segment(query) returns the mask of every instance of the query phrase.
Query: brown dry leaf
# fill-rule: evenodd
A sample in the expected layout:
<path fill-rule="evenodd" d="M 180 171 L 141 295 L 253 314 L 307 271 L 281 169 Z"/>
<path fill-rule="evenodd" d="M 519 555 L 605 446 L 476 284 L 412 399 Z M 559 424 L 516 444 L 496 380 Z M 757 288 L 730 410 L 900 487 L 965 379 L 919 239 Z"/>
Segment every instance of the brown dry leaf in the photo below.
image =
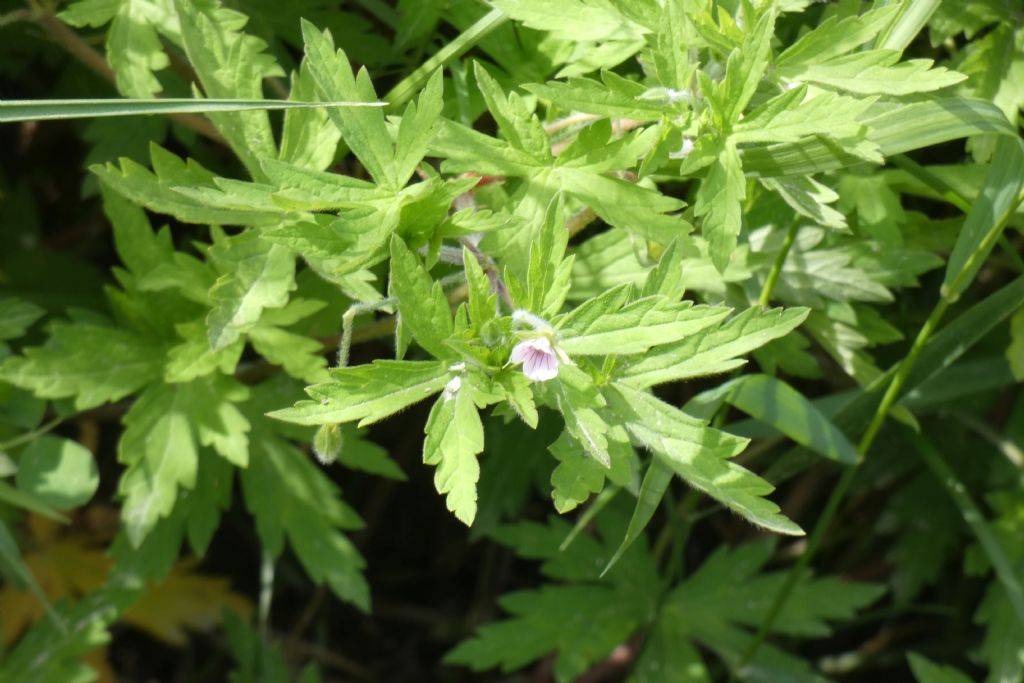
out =
<path fill-rule="evenodd" d="M 207 632 L 221 623 L 221 613 L 224 608 L 235 611 L 247 619 L 253 608 L 250 600 L 232 591 L 228 579 L 203 575 L 192 572 L 198 564 L 198 559 L 189 559 L 178 563 L 164 582 L 150 586 L 145 595 L 122 615 L 121 622 L 134 626 L 171 645 L 182 647 L 187 644 L 186 627 L 198 631 Z"/>
<path fill-rule="evenodd" d="M 80 516 L 86 528 L 70 528 L 31 514 L 25 519 L 30 543 L 23 560 L 50 601 L 65 598 L 75 600 L 103 585 L 113 565 L 101 545 L 110 538 L 110 525 L 102 522 L 109 516 L 109 509 L 91 505 Z M 222 609 L 228 608 L 247 618 L 253 611 L 252 603 L 246 597 L 232 591 L 228 579 L 195 574 L 198 558 L 178 562 L 164 582 L 151 585 L 141 599 L 122 616 L 121 622 L 134 626 L 171 645 L 181 647 L 187 644 L 186 628 L 205 632 L 220 624 Z M 0 590 L 0 625 L 4 649 L 9 648 L 29 626 L 45 614 L 44 606 L 30 593 L 5 584 Z M 100 648 L 83 657 L 100 675 L 96 683 L 114 683 L 116 678 L 106 658 L 106 648 Z"/>

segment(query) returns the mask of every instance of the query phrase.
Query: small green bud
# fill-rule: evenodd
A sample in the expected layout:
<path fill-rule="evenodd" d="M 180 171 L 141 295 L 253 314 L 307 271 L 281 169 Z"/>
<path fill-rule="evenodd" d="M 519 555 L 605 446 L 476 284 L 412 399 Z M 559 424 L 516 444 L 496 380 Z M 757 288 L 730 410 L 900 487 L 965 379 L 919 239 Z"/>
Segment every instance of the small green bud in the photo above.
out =
<path fill-rule="evenodd" d="M 322 465 L 328 465 L 335 462 L 343 447 L 343 438 L 340 425 L 336 424 L 326 424 L 319 427 L 315 435 L 313 442 L 313 451 L 315 456 Z"/>

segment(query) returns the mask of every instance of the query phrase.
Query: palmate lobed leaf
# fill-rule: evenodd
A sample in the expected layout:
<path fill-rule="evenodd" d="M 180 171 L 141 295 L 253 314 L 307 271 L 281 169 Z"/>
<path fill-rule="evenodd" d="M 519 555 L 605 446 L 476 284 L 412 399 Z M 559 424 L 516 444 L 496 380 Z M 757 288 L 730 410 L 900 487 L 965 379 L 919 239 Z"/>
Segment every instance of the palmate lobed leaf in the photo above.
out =
<path fill-rule="evenodd" d="M 139 545 L 161 518 L 167 517 L 175 506 L 180 489 L 193 489 L 196 485 L 199 469 L 200 447 L 209 447 L 234 465 L 244 467 L 249 461 L 249 437 L 250 423 L 235 404 L 248 398 L 248 389 L 228 379 L 218 378 L 177 385 L 156 385 L 143 392 L 124 418 L 125 428 L 118 446 L 118 458 L 127 467 L 119 483 L 119 492 L 124 498 L 122 515 L 129 537 L 135 545 Z"/>
<path fill-rule="evenodd" d="M 163 367 L 164 347 L 155 341 L 121 328 L 85 323 L 55 322 L 50 326 L 50 335 L 45 346 L 25 348 L 23 356 L 8 358 L 0 367 L 0 379 L 31 391 L 39 397 L 55 399 L 72 398 L 77 409 L 82 410 L 120 399 L 137 391 L 159 377 Z M 104 363 L 97 363 L 96 358 L 104 358 Z"/>

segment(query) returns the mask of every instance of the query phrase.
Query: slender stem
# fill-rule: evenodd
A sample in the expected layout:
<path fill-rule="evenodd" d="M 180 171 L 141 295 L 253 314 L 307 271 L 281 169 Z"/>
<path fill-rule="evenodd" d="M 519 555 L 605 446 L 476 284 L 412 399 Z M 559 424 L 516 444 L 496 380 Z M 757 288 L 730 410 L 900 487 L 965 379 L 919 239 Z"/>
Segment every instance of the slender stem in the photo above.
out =
<path fill-rule="evenodd" d="M 59 425 L 66 418 L 60 417 L 56 417 L 35 429 L 20 435 L 4 442 L 0 442 L 0 450 L 5 450 L 33 440 L 38 437 L 47 433 Z"/>
<path fill-rule="evenodd" d="M 963 212 L 968 213 L 970 209 L 970 203 L 952 187 L 941 178 L 905 155 L 900 154 L 890 158 L 893 164 L 926 185 L 939 194 L 942 199 L 955 206 Z"/>
<path fill-rule="evenodd" d="M 544 125 L 545 132 L 549 135 L 553 134 L 567 128 L 600 120 L 602 117 L 593 114 L 575 113 Z"/>
<path fill-rule="evenodd" d="M 268 638 L 270 613 L 273 594 L 273 588 L 275 569 L 274 558 L 265 549 L 262 554 L 260 572 L 260 591 L 258 601 L 258 621 L 261 634 L 264 640 Z"/>
<path fill-rule="evenodd" d="M 945 299 L 940 299 L 919 332 L 907 356 L 902 360 L 858 446 L 859 461 L 862 462 L 878 434 L 889 412 L 899 397 L 905 382 L 922 351 L 925 344 L 937 327 L 942 318 L 948 309 L 950 303 Z"/>
<path fill-rule="evenodd" d="M 401 81 L 382 98 L 393 107 L 400 106 L 409 100 L 427 81 L 435 70 L 446 65 L 466 52 L 490 32 L 507 21 L 509 17 L 500 9 L 492 9 L 452 41 L 447 44 L 430 58 Z"/>
<path fill-rule="evenodd" d="M 998 244 L 1010 261 L 1017 273 L 1024 273 L 1024 260 L 1019 251 L 1010 241 L 1005 234 L 999 234 Z"/>
<path fill-rule="evenodd" d="M 673 531 L 679 531 L 677 538 L 685 539 L 688 535 L 692 524 L 691 516 L 701 497 L 697 491 L 690 488 L 678 504 L 673 506 L 667 491 L 665 501 L 670 510 L 669 517 L 669 522 L 661 531 L 655 542 L 653 549 L 653 555 L 656 564 L 660 564 L 666 550 L 668 550 Z M 683 520 L 681 527 L 678 520 Z"/>
<path fill-rule="evenodd" d="M 19 9 L 0 15 L 0 27 L 6 26 L 15 23 L 22 21 L 30 21 L 33 19 L 33 15 L 31 11 L 27 9 Z"/>
<path fill-rule="evenodd" d="M 497 266 L 493 259 L 482 251 L 479 248 L 472 240 L 466 238 L 462 238 L 458 241 L 475 256 L 481 268 L 490 281 L 492 289 L 499 294 L 500 298 L 510 310 L 515 310 L 515 306 L 507 287 L 501 277 Z"/>
<path fill-rule="evenodd" d="M 799 226 L 799 217 L 795 217 L 788 229 L 780 250 L 777 255 L 763 287 L 758 301 L 761 308 L 768 308 L 773 291 L 798 232 Z"/>
<path fill-rule="evenodd" d="M 845 469 L 828 499 L 824 508 L 813 529 L 805 550 L 789 573 L 774 599 L 765 619 L 760 625 L 754 638 L 734 669 L 733 674 L 752 660 L 768 635 L 796 585 L 802 578 L 815 555 L 857 472 L 857 465 Z M 862 462 L 878 434 L 889 412 L 899 397 L 903 386 L 925 345 L 948 308 L 949 302 L 941 297 L 919 332 L 909 352 L 900 363 L 858 446 L 858 464 Z"/>
<path fill-rule="evenodd" d="M 1003 437 L 985 423 L 970 414 L 955 410 L 943 411 L 958 420 L 975 432 L 1003 454 L 1011 464 L 1019 468 L 1024 468 L 1024 451 L 1011 440 Z"/>
<path fill-rule="evenodd" d="M 904 155 L 896 155 L 890 159 L 896 166 L 932 189 L 943 199 L 956 207 L 966 214 L 971 210 L 970 202 L 943 179 L 926 168 Z M 1001 231 L 999 230 L 998 243 L 1018 272 L 1024 272 L 1024 259 L 1013 246 Z M 1009 212 L 1014 213 L 1015 208 Z"/>
<path fill-rule="evenodd" d="M 395 303 L 394 299 L 384 298 L 375 302 L 359 303 L 352 304 L 342 316 L 342 333 L 339 341 L 337 363 L 337 368 L 345 368 L 348 364 L 350 350 L 353 339 L 353 326 L 355 317 L 362 313 L 369 313 L 378 311 Z M 388 328 L 382 329 L 379 337 L 388 336 L 393 330 L 393 325 Z"/>

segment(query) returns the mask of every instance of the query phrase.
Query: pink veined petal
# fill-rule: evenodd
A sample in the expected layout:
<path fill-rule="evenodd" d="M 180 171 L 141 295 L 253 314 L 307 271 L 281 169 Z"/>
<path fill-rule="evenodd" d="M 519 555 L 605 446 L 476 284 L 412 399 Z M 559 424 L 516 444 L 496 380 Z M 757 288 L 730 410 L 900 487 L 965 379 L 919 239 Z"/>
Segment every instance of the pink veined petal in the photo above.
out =
<path fill-rule="evenodd" d="M 557 366 L 557 360 L 552 353 L 536 352 L 523 366 L 524 374 L 533 381 L 546 381 L 554 378 L 558 375 Z"/>
<path fill-rule="evenodd" d="M 512 350 L 509 361 L 511 363 L 523 363 L 532 350 L 531 347 L 526 340 L 516 345 Z"/>
<path fill-rule="evenodd" d="M 521 342 L 514 347 L 509 359 L 509 363 L 522 363 L 523 374 L 533 381 L 545 381 L 555 378 L 558 373 L 558 366 L 559 362 L 552 347 L 550 340 L 544 337 L 531 338 Z"/>

